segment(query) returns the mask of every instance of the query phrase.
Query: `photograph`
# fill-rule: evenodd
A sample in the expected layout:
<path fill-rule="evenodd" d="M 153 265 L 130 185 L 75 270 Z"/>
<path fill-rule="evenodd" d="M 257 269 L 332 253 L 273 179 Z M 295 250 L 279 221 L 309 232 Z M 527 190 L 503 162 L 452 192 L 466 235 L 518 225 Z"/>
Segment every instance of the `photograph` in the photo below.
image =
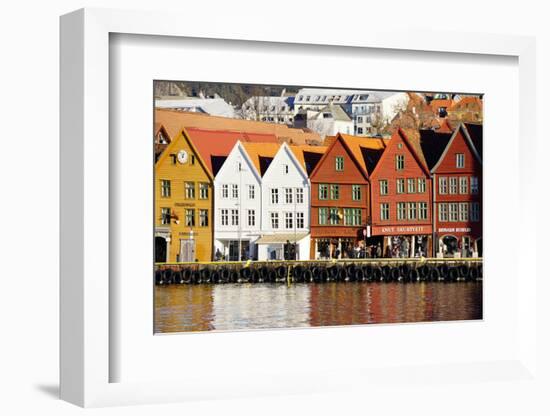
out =
<path fill-rule="evenodd" d="M 483 320 L 483 149 L 483 94 L 474 92 L 428 92 L 285 85 L 268 85 L 172 80 L 153 81 L 153 111 L 154 182 L 150 185 L 154 193 L 154 271 L 154 334 L 451 321 Z"/>

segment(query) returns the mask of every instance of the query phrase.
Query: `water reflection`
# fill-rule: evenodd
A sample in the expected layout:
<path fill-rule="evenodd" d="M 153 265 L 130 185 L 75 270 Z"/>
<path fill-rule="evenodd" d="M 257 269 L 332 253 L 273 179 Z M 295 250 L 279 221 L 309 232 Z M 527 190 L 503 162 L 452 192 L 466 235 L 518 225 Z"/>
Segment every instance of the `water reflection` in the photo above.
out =
<path fill-rule="evenodd" d="M 320 326 L 362 324 L 482 319 L 482 283 L 453 283 L 449 284 L 436 282 L 411 284 L 389 283 L 340 283 L 280 285 L 260 284 L 196 285 L 156 286 L 155 291 L 155 332 L 174 332 Z"/>

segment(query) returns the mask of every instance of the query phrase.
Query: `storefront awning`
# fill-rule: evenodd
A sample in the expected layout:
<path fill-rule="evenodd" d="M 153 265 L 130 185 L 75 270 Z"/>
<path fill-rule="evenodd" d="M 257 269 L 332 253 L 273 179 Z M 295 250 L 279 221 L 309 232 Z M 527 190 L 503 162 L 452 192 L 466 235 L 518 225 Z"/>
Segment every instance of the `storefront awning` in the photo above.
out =
<path fill-rule="evenodd" d="M 309 233 L 300 233 L 276 234 L 264 235 L 259 238 L 254 244 L 278 244 L 276 243 L 283 244 L 288 241 L 292 243 L 295 241 L 297 242 L 301 240 L 306 237 Z"/>

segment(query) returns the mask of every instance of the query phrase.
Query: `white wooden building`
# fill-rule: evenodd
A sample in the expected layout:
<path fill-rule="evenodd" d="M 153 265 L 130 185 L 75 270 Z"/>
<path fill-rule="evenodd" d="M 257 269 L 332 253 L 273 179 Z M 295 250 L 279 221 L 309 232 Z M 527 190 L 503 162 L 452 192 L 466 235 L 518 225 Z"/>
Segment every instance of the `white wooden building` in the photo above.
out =
<path fill-rule="evenodd" d="M 255 241 L 260 237 L 261 223 L 261 201 L 262 195 L 261 188 L 262 174 L 272 160 L 280 145 L 276 143 L 243 143 L 238 140 L 214 178 L 214 192 L 215 197 L 214 206 L 214 257 L 232 261 L 258 258 Z"/>
<path fill-rule="evenodd" d="M 312 148 L 312 146 L 289 146 L 283 143 L 262 178 L 262 209 L 261 236 L 257 243 L 259 260 L 279 260 L 287 258 L 294 258 L 293 248 L 296 244 L 295 258 L 301 260 L 309 260 L 310 240 L 309 232 L 310 222 L 310 185 L 305 166 L 303 155 L 299 158 L 296 156 L 306 148 Z"/>

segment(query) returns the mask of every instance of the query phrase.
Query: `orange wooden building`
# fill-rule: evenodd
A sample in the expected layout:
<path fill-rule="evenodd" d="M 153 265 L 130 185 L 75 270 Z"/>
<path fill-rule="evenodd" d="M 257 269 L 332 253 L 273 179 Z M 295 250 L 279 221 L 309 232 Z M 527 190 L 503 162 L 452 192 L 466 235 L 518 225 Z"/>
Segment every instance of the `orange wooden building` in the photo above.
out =
<path fill-rule="evenodd" d="M 331 137 L 324 143 L 328 146 L 326 151 L 310 175 L 311 189 L 311 240 L 310 255 L 311 259 L 332 258 L 351 258 L 364 256 L 365 237 L 363 233 L 367 226 L 370 214 L 369 187 L 369 176 L 383 152 L 386 145 L 384 140 L 380 138 L 368 138 L 339 134 L 335 137 Z"/>

